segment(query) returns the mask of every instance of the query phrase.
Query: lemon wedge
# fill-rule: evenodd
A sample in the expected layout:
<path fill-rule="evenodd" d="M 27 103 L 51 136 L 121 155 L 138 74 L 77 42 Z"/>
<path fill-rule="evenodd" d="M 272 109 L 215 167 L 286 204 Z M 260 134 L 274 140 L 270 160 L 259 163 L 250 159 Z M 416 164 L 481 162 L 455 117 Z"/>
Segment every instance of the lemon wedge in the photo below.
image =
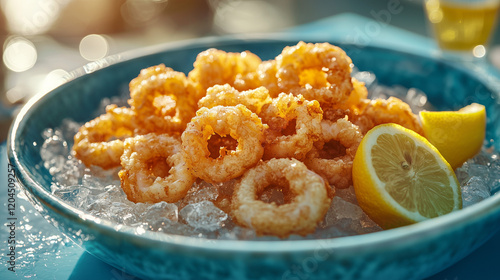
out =
<path fill-rule="evenodd" d="M 486 127 L 486 111 L 484 105 L 473 103 L 457 111 L 424 111 L 420 112 L 420 117 L 425 137 L 435 146 L 454 169 L 461 166 L 467 160 L 477 154 L 480 150 L 484 142 Z"/>
<path fill-rule="evenodd" d="M 356 196 L 360 206 L 371 219 L 385 229 L 393 228 L 411 224 L 443 215 L 462 208 L 461 188 L 452 168 L 433 145 L 420 135 L 399 125 L 390 123 L 377 126 L 369 131 L 363 139 L 356 153 L 353 164 L 353 183 Z"/>

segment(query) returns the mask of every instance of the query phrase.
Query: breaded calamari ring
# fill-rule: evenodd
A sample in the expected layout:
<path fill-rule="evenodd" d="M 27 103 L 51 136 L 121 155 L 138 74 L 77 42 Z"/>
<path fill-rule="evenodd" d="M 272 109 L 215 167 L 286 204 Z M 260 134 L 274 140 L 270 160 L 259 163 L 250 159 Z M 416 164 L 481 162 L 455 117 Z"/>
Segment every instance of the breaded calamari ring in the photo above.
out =
<path fill-rule="evenodd" d="M 284 92 L 291 92 L 296 95 L 300 94 L 309 100 L 316 100 L 323 104 L 324 103 L 338 104 L 346 100 L 353 89 L 351 78 L 351 67 L 352 61 L 341 48 L 327 43 L 308 43 L 300 42 L 295 46 L 289 47 L 285 47 L 280 55 L 276 56 L 277 66 L 278 87 Z"/>
<path fill-rule="evenodd" d="M 86 166 L 94 165 L 99 166 L 105 169 L 116 167 L 120 165 L 120 157 L 123 152 L 123 139 L 133 136 L 135 133 L 135 128 L 132 124 L 132 119 L 136 117 L 135 113 L 130 108 L 118 107 L 115 104 L 106 106 L 106 113 L 84 124 L 74 136 L 73 152 L 76 158 L 80 159 Z"/>
<path fill-rule="evenodd" d="M 129 86 L 130 90 L 130 98 L 128 102 L 131 107 L 137 114 L 138 118 L 134 119 L 135 126 L 139 128 L 142 134 L 153 132 L 161 133 L 182 132 L 186 125 L 195 114 L 196 108 L 196 101 L 192 100 L 190 96 L 194 90 L 188 82 L 184 73 L 178 72 L 161 64 L 159 65 L 150 67 L 141 70 L 140 74 L 130 82 Z"/>
<path fill-rule="evenodd" d="M 413 113 L 410 106 L 400 99 L 391 96 L 387 99 L 364 99 L 357 106 L 357 110 L 354 114 L 350 114 L 350 118 L 353 123 L 359 126 L 364 135 L 365 133 L 372 128 L 380 124 L 389 123 L 394 123 L 398 124 L 423 135 L 423 130 L 420 122 L 418 116 Z"/>
<path fill-rule="evenodd" d="M 260 116 L 264 123 L 268 124 L 269 128 L 266 132 L 266 141 L 264 145 L 264 159 L 277 158 L 284 158 L 291 157 L 301 159 L 312 149 L 313 143 L 319 139 L 321 132 L 321 127 L 322 111 L 320 105 L 317 101 L 309 101 L 304 99 L 301 95 L 297 96 L 290 94 L 281 93 L 278 97 L 274 99 L 270 105 L 265 107 Z"/>
<path fill-rule="evenodd" d="M 186 162 L 194 175 L 210 183 L 224 182 L 240 176 L 249 168 L 255 165 L 262 157 L 264 150 L 262 144 L 264 141 L 264 130 L 268 125 L 263 125 L 259 117 L 241 104 L 236 106 L 216 106 L 209 109 L 205 107 L 198 110 L 196 115 L 188 125 L 182 135 L 182 148 Z M 236 140 L 238 144 L 235 150 L 225 150 L 218 158 L 212 158 L 208 146 L 208 141 L 215 133 L 223 137 L 227 135 Z"/>
<path fill-rule="evenodd" d="M 276 97 L 282 92 L 278 85 L 278 81 L 277 72 L 278 71 L 277 66 L 276 60 L 271 60 L 267 61 L 263 61 L 258 67 L 256 72 L 259 85 L 267 88 L 271 97 L 274 98 Z"/>
<path fill-rule="evenodd" d="M 248 73 L 244 76 L 242 75 L 238 76 L 234 83 L 234 87 L 240 90 L 244 90 L 253 89 L 262 86 L 266 88 L 269 92 L 269 95 L 273 98 L 277 97 L 281 93 L 283 92 L 283 89 L 279 87 L 279 82 L 277 72 L 278 72 L 277 63 L 278 62 L 274 59 L 271 60 L 263 61 L 257 68 L 255 72 Z"/>
<path fill-rule="evenodd" d="M 331 201 L 327 194 L 328 186 L 320 176 L 311 171 L 301 162 L 295 159 L 271 159 L 256 166 L 245 173 L 240 181 L 235 187 L 232 200 L 232 216 L 236 223 L 242 226 L 252 228 L 260 235 L 270 234 L 284 238 L 292 234 L 306 235 L 314 231 L 318 223 L 322 220 L 328 209 Z M 289 194 L 285 200 L 285 204 L 279 205 L 275 203 L 266 203 L 258 199 L 260 195 L 268 186 L 277 186 L 288 189 Z"/>
<path fill-rule="evenodd" d="M 251 75 L 253 80 L 253 74 L 262 61 L 258 56 L 248 51 L 237 53 L 227 52 L 212 48 L 198 54 L 193 66 L 194 66 L 193 70 L 188 73 L 188 79 L 194 83 L 200 85 L 198 90 L 204 93 L 210 86 L 228 84 L 242 90 L 250 89 L 247 86 L 241 85 L 243 88 L 237 86 L 241 84 L 241 80 L 246 80 L 245 75 Z M 240 82 L 235 82 L 236 80 L 240 80 Z"/>
<path fill-rule="evenodd" d="M 334 122 L 327 120 L 322 120 L 322 133 L 321 140 L 315 143 L 315 148 L 309 153 L 304 161 L 309 168 L 326 179 L 330 184 L 338 188 L 348 188 L 352 183 L 352 165 L 355 154 L 363 136 L 358 127 L 347 120 L 347 116 L 339 119 Z"/>
<path fill-rule="evenodd" d="M 257 114 L 260 113 L 263 106 L 272 102 L 272 100 L 268 93 L 268 89 L 261 87 L 255 89 L 243 91 L 239 91 L 228 84 L 223 85 L 216 85 L 208 89 L 205 97 L 199 100 L 198 104 L 199 108 L 204 107 L 211 108 L 219 105 L 224 106 L 234 106 L 241 104 L 247 107 L 251 111 Z"/>
<path fill-rule="evenodd" d="M 364 82 L 358 81 L 355 77 L 350 80 L 352 81 L 353 89 L 350 94 L 348 98 L 345 102 L 339 104 L 336 107 L 343 109 L 349 110 L 354 112 L 358 112 L 355 110 L 359 110 L 360 104 L 366 100 L 368 95 L 368 91 L 366 87 Z"/>
<path fill-rule="evenodd" d="M 150 134 L 136 136 L 126 139 L 124 143 L 124 150 L 121 160 L 122 169 L 119 173 L 122 188 L 130 201 L 137 203 L 156 203 L 162 201 L 170 203 L 176 202 L 184 197 L 195 181 L 195 177 L 190 173 L 183 159 L 181 151 L 181 142 L 176 138 L 163 134 L 150 133 Z"/>

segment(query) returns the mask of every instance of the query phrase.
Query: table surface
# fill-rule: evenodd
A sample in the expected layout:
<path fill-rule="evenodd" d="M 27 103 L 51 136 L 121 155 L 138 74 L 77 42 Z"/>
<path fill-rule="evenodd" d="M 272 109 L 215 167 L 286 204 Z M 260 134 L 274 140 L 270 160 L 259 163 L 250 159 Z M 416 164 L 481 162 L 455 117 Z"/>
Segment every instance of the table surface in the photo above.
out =
<path fill-rule="evenodd" d="M 19 279 L 24 278 L 47 279 L 92 279 L 96 280 L 107 279 L 139 279 L 110 266 L 89 254 L 65 237 L 56 229 L 45 221 L 25 198 L 18 187 L 17 192 L 15 216 L 18 222 L 15 233 L 17 245 L 16 272 L 9 272 L 7 263 L 3 260 L 0 269 L 0 279 Z M 343 14 L 327 18 L 285 31 L 285 33 L 307 35 L 307 38 L 315 38 L 319 40 L 334 40 L 340 42 L 387 46 L 390 41 L 390 47 L 420 54 L 431 54 L 437 51 L 435 45 L 429 38 L 399 29 L 371 18 L 367 18 L 352 14 Z M 497 260 L 500 255 L 500 233 L 496 233 L 493 237 L 475 251 L 454 265 L 429 278 L 433 280 L 484 279 L 498 279 Z M 0 147 L 0 185 L 6 185 L 8 168 L 7 163 L 5 142 Z M 2 226 L 0 230 L 0 255 L 6 256 L 8 248 L 8 227 Z M 7 188 L 1 188 L 0 195 L 3 207 L 0 211 L 0 218 L 5 225 L 7 218 Z M 488 73 L 496 77 L 500 76 L 492 67 Z M 351 29 L 344 28 L 351 25 Z"/>

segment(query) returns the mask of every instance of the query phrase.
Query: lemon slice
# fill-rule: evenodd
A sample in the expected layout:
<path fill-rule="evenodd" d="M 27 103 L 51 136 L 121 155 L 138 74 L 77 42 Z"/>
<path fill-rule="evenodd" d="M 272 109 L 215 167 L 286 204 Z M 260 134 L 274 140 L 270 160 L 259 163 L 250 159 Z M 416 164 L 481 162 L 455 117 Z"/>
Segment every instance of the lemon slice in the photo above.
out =
<path fill-rule="evenodd" d="M 486 127 L 486 111 L 484 106 L 476 103 L 473 103 L 457 111 L 424 111 L 420 112 L 420 116 L 425 136 L 441 153 L 454 169 L 461 166 L 467 160 L 477 154 L 480 150 L 484 142 Z"/>
<path fill-rule="evenodd" d="M 360 206 L 372 220 L 385 229 L 393 228 L 411 224 L 428 219 L 440 216 L 462 208 L 462 203 L 460 186 L 453 170 L 436 148 L 420 135 L 399 125 L 390 123 L 377 126 L 369 131 L 363 139 L 356 153 L 353 164 L 353 183 L 356 196 Z"/>

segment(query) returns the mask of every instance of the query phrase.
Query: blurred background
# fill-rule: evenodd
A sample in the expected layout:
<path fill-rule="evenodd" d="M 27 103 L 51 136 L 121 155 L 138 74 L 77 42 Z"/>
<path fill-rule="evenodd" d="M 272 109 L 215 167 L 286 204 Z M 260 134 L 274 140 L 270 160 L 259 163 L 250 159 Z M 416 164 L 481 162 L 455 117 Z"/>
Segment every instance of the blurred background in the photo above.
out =
<path fill-rule="evenodd" d="M 0 38 L 3 43 L 0 76 L 0 139 L 4 140 L 10 121 L 10 114 L 15 108 L 40 91 L 47 91 L 57 86 L 64 81 L 63 77 L 69 72 L 89 62 L 114 54 L 146 46 L 197 37 L 220 35 L 277 32 L 320 19 L 343 13 L 353 13 L 373 18 L 373 11 L 379 11 L 388 7 L 389 3 L 399 3 L 403 8 L 401 13 L 391 19 L 391 25 L 428 37 L 423 4 L 423 0 L 349 0 L 316 0 L 312 1 L 294 0 L 0 0 Z"/>

